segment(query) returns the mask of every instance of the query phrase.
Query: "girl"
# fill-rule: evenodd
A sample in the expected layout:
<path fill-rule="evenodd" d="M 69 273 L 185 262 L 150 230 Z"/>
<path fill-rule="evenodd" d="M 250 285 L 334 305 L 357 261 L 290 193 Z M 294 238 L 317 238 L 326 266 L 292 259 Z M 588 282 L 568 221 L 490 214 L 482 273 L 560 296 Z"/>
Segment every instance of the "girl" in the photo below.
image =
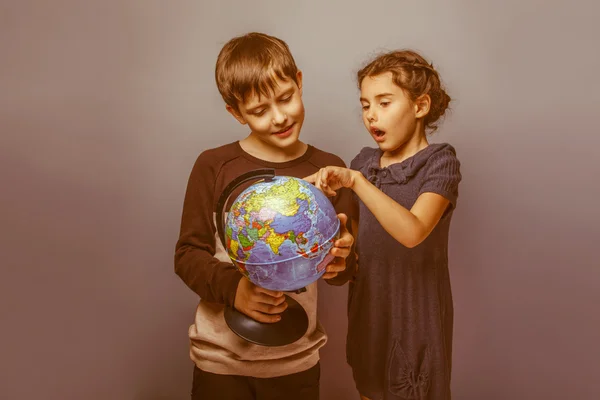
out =
<path fill-rule="evenodd" d="M 358 225 L 357 248 L 359 266 L 349 296 L 349 324 L 347 342 L 347 359 L 352 368 L 355 382 L 362 399 L 451 399 L 450 388 L 453 308 L 447 256 L 449 228 L 458 195 L 458 185 L 461 180 L 460 165 L 453 147 L 448 144 L 429 144 L 426 135 L 437 128 L 436 123 L 447 109 L 450 98 L 442 87 L 438 73 L 423 57 L 412 51 L 395 51 L 377 57 L 358 72 L 358 85 L 360 90 L 364 124 L 377 144 L 376 148 L 363 148 L 351 163 L 350 169 L 329 166 L 306 178 L 331 197 L 341 187 L 351 188 L 358 198 L 360 217 Z"/>

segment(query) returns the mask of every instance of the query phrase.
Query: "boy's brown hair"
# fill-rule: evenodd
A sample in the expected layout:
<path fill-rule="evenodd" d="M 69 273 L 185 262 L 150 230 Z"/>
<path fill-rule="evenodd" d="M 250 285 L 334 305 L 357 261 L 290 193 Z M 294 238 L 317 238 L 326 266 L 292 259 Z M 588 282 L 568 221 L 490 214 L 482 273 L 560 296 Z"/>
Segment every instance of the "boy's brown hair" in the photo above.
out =
<path fill-rule="evenodd" d="M 431 133 L 437 129 L 438 121 L 445 113 L 451 99 L 442 85 L 438 72 L 417 52 L 410 50 L 393 51 L 380 55 L 371 61 L 357 73 L 357 78 L 359 90 L 364 78 L 391 72 L 393 82 L 403 90 L 410 100 L 414 101 L 424 94 L 430 95 L 430 109 L 424 120 L 426 129 Z"/>
<path fill-rule="evenodd" d="M 243 103 L 250 93 L 267 96 L 274 90 L 277 84 L 275 78 L 283 80 L 291 79 L 298 84 L 297 77 L 298 68 L 288 46 L 283 40 L 263 33 L 252 32 L 247 34 L 233 38 L 224 45 L 219 54 L 216 62 L 215 75 L 217 86 L 226 104 L 232 107 L 235 111 L 239 112 L 239 102 Z"/>

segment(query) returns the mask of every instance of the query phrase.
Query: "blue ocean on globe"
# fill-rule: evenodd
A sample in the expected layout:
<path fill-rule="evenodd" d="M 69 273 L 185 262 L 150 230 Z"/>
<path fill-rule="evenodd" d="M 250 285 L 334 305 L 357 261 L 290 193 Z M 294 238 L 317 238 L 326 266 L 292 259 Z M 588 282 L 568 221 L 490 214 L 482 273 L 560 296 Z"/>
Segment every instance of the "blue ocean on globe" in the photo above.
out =
<path fill-rule="evenodd" d="M 266 289 L 281 291 L 294 291 L 304 287 L 320 278 L 325 272 L 325 268 L 333 259 L 329 252 L 335 240 L 339 237 L 340 223 L 332 203 L 319 189 L 304 180 L 287 176 L 276 176 L 269 180 L 261 181 L 250 186 L 235 199 L 226 218 L 225 225 L 225 236 L 228 255 L 241 272 L 256 285 Z"/>

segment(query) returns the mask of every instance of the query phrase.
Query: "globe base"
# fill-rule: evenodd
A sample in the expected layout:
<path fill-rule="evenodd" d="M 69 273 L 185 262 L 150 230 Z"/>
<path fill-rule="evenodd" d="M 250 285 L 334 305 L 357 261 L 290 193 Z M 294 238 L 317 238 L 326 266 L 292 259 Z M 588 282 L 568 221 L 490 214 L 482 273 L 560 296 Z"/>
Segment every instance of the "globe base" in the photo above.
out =
<path fill-rule="evenodd" d="M 302 337 L 306 332 L 308 328 L 308 315 L 299 303 L 291 297 L 285 295 L 285 300 L 288 306 L 285 311 L 281 314 L 281 320 L 274 323 L 263 323 L 259 322 L 229 306 L 226 307 L 224 313 L 225 320 L 230 329 L 240 337 L 254 344 L 265 346 L 281 346 L 293 343 Z"/>

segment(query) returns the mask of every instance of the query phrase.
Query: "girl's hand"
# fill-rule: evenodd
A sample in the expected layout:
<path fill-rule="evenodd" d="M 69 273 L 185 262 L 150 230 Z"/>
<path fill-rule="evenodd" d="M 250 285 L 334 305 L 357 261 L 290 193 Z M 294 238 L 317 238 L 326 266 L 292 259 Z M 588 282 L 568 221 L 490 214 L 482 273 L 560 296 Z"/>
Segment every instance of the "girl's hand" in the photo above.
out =
<path fill-rule="evenodd" d="M 348 188 L 352 188 L 354 184 L 356 171 L 347 168 L 332 166 L 329 166 L 322 168 L 314 174 L 304 178 L 303 179 L 314 185 L 329 197 L 337 195 L 335 191 L 343 187 Z"/>

